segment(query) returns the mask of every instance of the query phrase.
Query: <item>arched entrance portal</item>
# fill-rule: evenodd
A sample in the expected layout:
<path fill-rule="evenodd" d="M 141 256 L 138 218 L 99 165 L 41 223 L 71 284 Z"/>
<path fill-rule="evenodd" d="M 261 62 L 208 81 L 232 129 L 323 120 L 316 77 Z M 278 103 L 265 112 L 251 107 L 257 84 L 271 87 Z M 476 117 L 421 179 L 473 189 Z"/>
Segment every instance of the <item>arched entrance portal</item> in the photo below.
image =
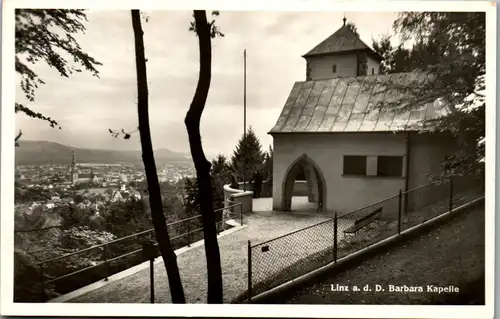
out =
<path fill-rule="evenodd" d="M 296 159 L 290 166 L 287 171 L 283 180 L 282 207 L 284 211 L 299 211 L 322 212 L 326 212 L 326 185 L 324 177 L 319 168 L 305 153 L 300 158 Z"/>

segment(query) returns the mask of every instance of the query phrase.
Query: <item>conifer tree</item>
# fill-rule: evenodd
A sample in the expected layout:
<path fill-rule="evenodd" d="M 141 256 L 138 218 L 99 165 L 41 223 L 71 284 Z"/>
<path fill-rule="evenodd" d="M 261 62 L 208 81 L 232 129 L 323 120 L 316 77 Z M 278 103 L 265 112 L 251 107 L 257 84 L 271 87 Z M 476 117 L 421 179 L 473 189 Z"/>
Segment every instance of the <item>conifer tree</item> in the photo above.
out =
<path fill-rule="evenodd" d="M 214 202 L 214 209 L 219 209 L 224 207 L 224 192 L 223 187 L 230 182 L 230 176 L 231 172 L 225 156 L 221 154 L 212 160 L 211 173 L 213 190 Z"/>
<path fill-rule="evenodd" d="M 185 219 L 199 214 L 198 192 L 198 187 L 196 177 L 187 177 L 184 181 L 184 206 L 186 215 Z"/>
<path fill-rule="evenodd" d="M 273 157 L 274 151 L 271 145 L 269 145 L 269 150 L 265 153 L 265 157 L 263 167 L 263 175 L 264 173 L 263 179 L 268 181 L 272 184 L 273 170 Z"/>
<path fill-rule="evenodd" d="M 220 209 L 224 207 L 224 185 L 229 183 L 229 180 L 231 172 L 225 156 L 221 154 L 216 157 L 212 162 L 210 175 L 211 175 L 212 184 L 213 202 L 214 210 Z M 184 194 L 185 192 L 184 203 L 185 213 L 187 218 L 200 214 L 200 207 L 198 199 L 199 193 L 198 183 L 196 177 L 184 179 Z M 216 212 L 216 220 L 218 224 L 221 221 L 222 217 L 222 212 Z"/>
<path fill-rule="evenodd" d="M 244 177 L 246 181 L 250 181 L 257 170 L 262 168 L 264 161 L 264 157 L 265 155 L 262 150 L 262 146 L 252 127 L 250 127 L 246 135 L 241 137 L 231 159 L 231 167 L 236 176 L 239 181 L 243 181 Z M 245 171 L 245 176 L 243 175 Z"/>

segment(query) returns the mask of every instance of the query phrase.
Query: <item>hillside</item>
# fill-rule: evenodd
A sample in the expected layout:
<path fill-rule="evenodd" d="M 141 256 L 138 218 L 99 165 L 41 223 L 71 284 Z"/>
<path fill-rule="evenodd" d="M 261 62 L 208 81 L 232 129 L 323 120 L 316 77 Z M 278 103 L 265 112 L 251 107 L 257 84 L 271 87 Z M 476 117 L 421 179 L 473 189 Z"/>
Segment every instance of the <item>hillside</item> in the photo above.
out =
<path fill-rule="evenodd" d="M 15 151 L 15 162 L 20 165 L 35 164 L 67 164 L 71 163 L 72 157 L 73 147 L 53 142 L 41 141 L 30 141 L 23 140 L 19 144 Z M 75 148 L 78 163 L 103 163 L 107 164 L 124 163 L 128 163 L 133 164 L 138 163 L 142 163 L 141 151 L 132 151 L 110 150 Z M 190 155 L 176 152 L 166 149 L 155 150 L 155 158 L 158 165 L 170 162 L 190 161 Z"/>

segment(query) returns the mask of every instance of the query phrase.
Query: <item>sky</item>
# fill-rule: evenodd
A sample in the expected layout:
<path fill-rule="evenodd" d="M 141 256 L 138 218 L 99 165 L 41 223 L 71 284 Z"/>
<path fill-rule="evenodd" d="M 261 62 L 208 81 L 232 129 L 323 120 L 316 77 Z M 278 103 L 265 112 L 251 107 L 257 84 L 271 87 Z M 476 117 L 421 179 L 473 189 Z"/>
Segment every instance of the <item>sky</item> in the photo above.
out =
<path fill-rule="evenodd" d="M 301 56 L 341 27 L 344 13 L 348 21 L 355 24 L 362 40 L 371 47 L 373 38 L 392 33 L 392 23 L 397 17 L 397 12 L 278 12 L 222 11 L 215 21 L 226 37 L 212 40 L 212 80 L 206 107 L 202 117 L 201 130 L 203 145 L 206 153 L 212 156 L 221 153 L 229 156 L 243 133 L 243 50 L 247 49 L 247 127 L 253 127 L 265 150 L 272 144 L 272 137 L 266 133 L 274 126 L 294 82 L 305 80 L 305 61 Z M 23 114 L 16 114 L 16 130 L 21 129 L 25 140 L 47 140 L 75 147 L 126 150 L 140 150 L 139 133 L 133 134 L 130 140 L 114 139 L 107 129 L 123 129 L 131 131 L 137 128 L 137 95 L 133 33 L 129 11 L 110 11 L 88 10 L 85 34 L 75 36 L 82 49 L 102 63 L 99 67 L 100 79 L 84 72 L 67 78 L 61 77 L 58 72 L 42 63 L 33 66 L 34 71 L 46 82 L 36 90 L 35 101 L 27 104 L 32 109 L 56 120 L 61 124 L 62 130 L 51 128 L 47 122 L 32 119 Z M 150 101 L 150 123 L 154 149 L 165 148 L 181 152 L 190 152 L 184 120 L 196 87 L 198 76 L 198 42 L 194 32 L 188 32 L 192 11 L 146 11 L 148 22 L 143 22 Z M 16 94 L 16 102 L 26 102 L 18 84 Z"/>

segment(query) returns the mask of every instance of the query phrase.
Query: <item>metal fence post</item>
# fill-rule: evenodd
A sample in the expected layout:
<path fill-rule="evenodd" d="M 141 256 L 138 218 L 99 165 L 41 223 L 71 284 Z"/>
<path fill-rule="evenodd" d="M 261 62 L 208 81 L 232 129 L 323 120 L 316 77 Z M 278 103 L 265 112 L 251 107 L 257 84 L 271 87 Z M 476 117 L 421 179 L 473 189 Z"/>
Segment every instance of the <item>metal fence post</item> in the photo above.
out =
<path fill-rule="evenodd" d="M 249 239 L 248 241 L 248 283 L 248 301 L 250 301 L 252 296 L 252 262 L 251 243 Z"/>
<path fill-rule="evenodd" d="M 449 196 L 449 212 L 451 212 L 453 208 L 453 191 L 454 193 L 453 184 L 453 178 L 450 178 Z"/>
<path fill-rule="evenodd" d="M 243 218 L 242 205 L 239 205 L 240 215 L 240 226 L 244 225 L 243 224 Z"/>
<path fill-rule="evenodd" d="M 401 232 L 401 224 L 402 206 L 402 191 L 400 188 L 398 196 L 398 234 L 402 233 Z"/>
<path fill-rule="evenodd" d="M 337 260 L 337 254 L 338 246 L 337 248 L 338 240 L 338 223 L 337 212 L 335 212 L 334 219 L 334 236 L 333 255 L 334 261 L 336 264 Z"/>
<path fill-rule="evenodd" d="M 45 302 L 46 300 L 45 287 L 44 272 L 43 268 L 43 264 L 44 263 L 40 264 L 40 272 L 41 290 L 41 298 L 42 302 Z"/>
<path fill-rule="evenodd" d="M 152 304 L 155 303 L 154 283 L 154 258 L 151 258 L 150 261 L 150 301 Z"/>
<path fill-rule="evenodd" d="M 407 188 L 404 193 L 404 197 L 403 212 L 406 217 L 408 214 L 408 198 L 409 192 Z"/>
<path fill-rule="evenodd" d="M 106 243 L 103 247 L 103 254 L 105 270 L 105 277 L 104 281 L 108 281 L 108 278 L 109 272 L 107 258 L 108 260 L 108 252 L 107 245 Z"/>
<path fill-rule="evenodd" d="M 190 238 L 190 219 L 188 219 L 187 222 L 187 246 L 190 247 L 190 241 L 191 243 Z"/>

